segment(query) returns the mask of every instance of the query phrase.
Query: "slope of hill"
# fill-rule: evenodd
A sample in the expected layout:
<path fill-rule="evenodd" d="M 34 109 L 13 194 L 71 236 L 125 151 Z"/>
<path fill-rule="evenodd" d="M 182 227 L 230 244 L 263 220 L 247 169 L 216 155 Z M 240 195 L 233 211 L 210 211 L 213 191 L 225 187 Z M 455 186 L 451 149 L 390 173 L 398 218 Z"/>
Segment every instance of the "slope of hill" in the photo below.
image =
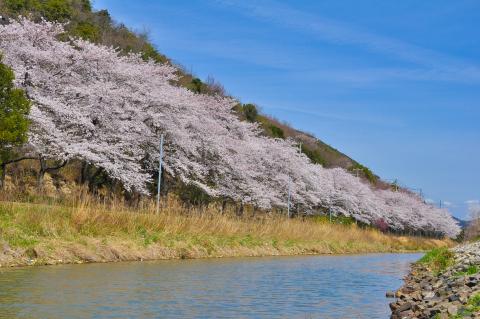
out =
<path fill-rule="evenodd" d="M 466 229 L 469 225 L 469 221 L 460 219 L 455 217 L 452 218 L 459 224 L 459 225 L 462 229 Z"/>
<path fill-rule="evenodd" d="M 186 81 L 190 76 L 175 67 L 143 38 L 137 37 L 123 26 L 114 25 L 106 12 L 92 12 L 88 1 L 31 1 L 9 0 L 2 4 L 9 14 L 31 12 L 36 23 L 26 19 L 12 20 L 0 29 L 0 49 L 4 54 L 5 63 L 12 67 L 17 77 L 16 85 L 26 90 L 33 103 L 31 117 L 32 125 L 27 153 L 41 162 L 40 178 L 54 161 L 69 163 L 82 163 L 81 175 L 91 167 L 95 170 L 92 180 L 103 174 L 109 177 L 111 188 L 120 187 L 132 192 L 148 194 L 155 185 L 153 181 L 158 163 L 158 142 L 160 133 L 166 135 L 165 171 L 168 177 L 202 192 L 209 196 L 265 209 L 287 209 L 287 200 L 293 204 L 288 207 L 293 213 L 305 215 L 330 213 L 352 217 L 361 222 L 396 231 L 455 236 L 460 230 L 447 211 L 425 204 L 416 195 L 406 192 L 375 189 L 341 168 L 325 169 L 332 166 L 342 166 L 348 169 L 358 168 L 373 182 L 375 177 L 369 170 L 312 137 L 259 114 L 253 105 L 244 105 L 224 95 L 217 83 L 207 85 L 196 79 Z M 120 41 L 121 51 L 90 42 Z M 65 26 L 40 20 L 40 16 L 55 20 L 72 20 Z M 302 153 L 297 152 L 299 140 L 303 143 Z M 105 19 L 103 28 L 98 27 L 101 16 Z M 90 41 L 68 37 L 74 34 Z"/>
<path fill-rule="evenodd" d="M 0 14 L 6 17 L 15 18 L 19 15 L 29 16 L 38 21 L 43 17 L 52 21 L 69 22 L 65 28 L 69 35 L 76 36 L 97 43 L 120 48 L 125 52 L 140 52 L 145 59 L 150 58 L 158 62 L 172 64 L 171 60 L 157 51 L 149 41 L 146 34 L 132 32 L 124 24 L 114 22 L 107 10 L 93 11 L 89 0 L 2 0 L 0 4 Z M 313 136 L 297 130 L 266 115 L 260 115 L 252 120 L 260 123 L 265 135 L 272 137 L 292 138 L 302 143 L 302 152 L 314 162 L 327 167 L 339 167 L 350 170 L 359 169 L 356 173 L 375 184 L 377 177 L 368 169 L 341 152 Z M 225 95 L 225 91 L 222 86 L 213 79 L 207 79 L 205 82 L 186 72 L 181 66 L 176 65 L 178 78 L 178 84 L 197 93 L 213 94 L 218 93 Z M 240 104 L 236 109 L 242 119 L 247 120 Z"/>

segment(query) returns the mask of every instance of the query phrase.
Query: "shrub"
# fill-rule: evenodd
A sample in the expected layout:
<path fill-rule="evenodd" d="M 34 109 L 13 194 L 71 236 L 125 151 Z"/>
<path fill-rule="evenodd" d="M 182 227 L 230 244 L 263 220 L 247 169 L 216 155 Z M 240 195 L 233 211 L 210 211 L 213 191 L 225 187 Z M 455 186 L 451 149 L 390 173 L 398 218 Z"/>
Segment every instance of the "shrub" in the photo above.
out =
<path fill-rule="evenodd" d="M 28 10 L 34 7 L 38 7 L 39 5 L 38 1 L 34 0 L 5 0 L 5 5 L 7 9 L 14 13 L 18 13 L 23 11 Z"/>
<path fill-rule="evenodd" d="M 179 196 L 182 201 L 188 204 L 193 205 L 197 205 L 201 206 L 204 205 L 208 205 L 212 200 L 211 196 L 206 193 L 205 191 L 198 186 L 192 183 L 183 186 L 179 190 Z"/>
<path fill-rule="evenodd" d="M 348 169 L 353 172 L 353 171 L 360 170 L 364 177 L 372 184 L 376 184 L 376 183 L 378 179 L 376 175 L 368 168 L 358 163 L 352 166 L 352 167 Z"/>
<path fill-rule="evenodd" d="M 206 82 L 206 84 L 208 88 L 209 94 L 216 94 L 222 96 L 226 96 L 226 92 L 225 89 L 221 83 L 216 81 L 212 76 L 208 76 Z"/>
<path fill-rule="evenodd" d="M 323 166 L 327 165 L 325 160 L 317 149 L 313 150 L 312 150 L 306 146 L 302 146 L 302 152 L 313 162 L 311 163 L 319 164 Z"/>
<path fill-rule="evenodd" d="M 90 12 L 92 11 L 92 8 L 90 0 L 79 0 L 81 6 L 83 10 L 83 11 Z"/>
<path fill-rule="evenodd" d="M 168 59 L 163 55 L 159 53 L 158 52 L 150 43 L 145 43 L 142 49 L 142 58 L 146 60 L 151 59 L 158 63 L 164 63 L 168 62 Z"/>
<path fill-rule="evenodd" d="M 383 218 L 379 218 L 375 223 L 375 227 L 380 230 L 380 231 L 385 232 L 388 230 L 389 226 Z"/>
<path fill-rule="evenodd" d="M 202 81 L 198 78 L 193 78 L 190 83 L 187 87 L 187 88 L 196 93 L 200 93 L 202 92 L 202 88 L 203 84 Z"/>
<path fill-rule="evenodd" d="M 73 35 L 77 36 L 85 40 L 88 40 L 92 42 L 98 42 L 100 39 L 100 30 L 94 25 L 88 22 L 81 22 L 71 31 Z"/>
<path fill-rule="evenodd" d="M 243 107 L 243 112 L 246 118 L 249 122 L 255 122 L 257 118 L 258 114 L 258 112 L 257 108 L 254 104 L 250 104 L 250 103 L 248 104 L 244 104 Z"/>
<path fill-rule="evenodd" d="M 64 0 L 47 0 L 42 6 L 42 13 L 45 18 L 50 21 L 64 21 L 70 19 L 72 15 L 72 9 L 68 2 Z"/>
<path fill-rule="evenodd" d="M 436 248 L 430 251 L 422 257 L 419 261 L 420 264 L 423 264 L 433 272 L 438 274 L 446 269 L 454 263 L 454 254 L 448 248 L 442 247 L 444 248 Z"/>
<path fill-rule="evenodd" d="M 282 129 L 272 124 L 269 127 L 269 128 L 271 132 L 271 136 L 275 138 L 279 138 L 284 139 L 285 137 L 284 133 Z"/>

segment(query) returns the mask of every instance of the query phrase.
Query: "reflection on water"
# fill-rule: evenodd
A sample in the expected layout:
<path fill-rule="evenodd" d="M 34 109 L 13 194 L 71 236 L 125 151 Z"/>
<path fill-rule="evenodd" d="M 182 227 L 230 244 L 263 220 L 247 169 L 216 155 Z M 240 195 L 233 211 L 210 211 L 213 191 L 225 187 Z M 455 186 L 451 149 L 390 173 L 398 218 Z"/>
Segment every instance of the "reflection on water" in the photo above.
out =
<path fill-rule="evenodd" d="M 419 254 L 387 254 L 381 255 L 290 257 L 199 260 L 57 266 L 0 270 L 0 318 L 370 318 L 388 318 L 389 310 L 385 294 L 386 290 L 393 290 L 401 285 L 401 278 L 407 273 L 409 263 L 419 258 Z"/>

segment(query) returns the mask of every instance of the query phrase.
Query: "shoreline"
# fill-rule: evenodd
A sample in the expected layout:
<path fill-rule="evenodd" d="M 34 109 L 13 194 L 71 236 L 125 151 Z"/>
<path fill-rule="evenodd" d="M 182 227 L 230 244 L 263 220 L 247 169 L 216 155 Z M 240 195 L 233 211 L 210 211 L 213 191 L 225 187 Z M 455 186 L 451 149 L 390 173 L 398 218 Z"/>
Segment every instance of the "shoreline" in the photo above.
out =
<path fill-rule="evenodd" d="M 389 304 L 392 311 L 391 319 L 416 318 L 454 319 L 461 318 L 480 318 L 480 242 L 477 242 L 458 246 L 449 250 L 441 250 L 430 252 L 418 262 L 412 265 L 411 270 L 404 280 L 404 285 L 395 292 L 388 292 L 387 297 L 397 299 Z"/>
<path fill-rule="evenodd" d="M 0 268 L 13 268 L 43 266 L 65 265 L 74 264 L 84 264 L 128 262 L 152 262 L 157 261 L 180 260 L 213 259 L 236 258 L 287 257 L 318 256 L 344 256 L 378 254 L 414 254 L 425 253 L 425 250 L 389 250 L 373 251 L 327 252 L 299 251 L 295 248 L 292 252 L 276 250 L 276 251 L 269 249 L 265 250 L 261 249 L 254 252 L 243 249 L 228 251 L 231 253 L 206 255 L 199 252 L 193 255 L 189 252 L 185 255 L 185 251 L 171 250 L 165 247 L 152 247 L 143 253 L 135 255 L 126 254 L 120 255 L 114 253 L 106 255 L 100 252 L 105 252 L 108 247 L 101 247 L 98 255 L 92 255 L 85 258 L 81 258 L 81 253 L 68 255 L 68 258 L 56 259 L 52 256 L 47 256 L 39 258 L 30 258 L 25 255 L 32 252 L 21 251 L 17 250 L 8 258 L 6 253 L 0 251 Z M 144 253 L 152 252 L 152 250 L 156 250 L 156 257 L 148 257 Z M 77 247 L 73 244 L 70 248 L 64 247 L 72 253 Z"/>

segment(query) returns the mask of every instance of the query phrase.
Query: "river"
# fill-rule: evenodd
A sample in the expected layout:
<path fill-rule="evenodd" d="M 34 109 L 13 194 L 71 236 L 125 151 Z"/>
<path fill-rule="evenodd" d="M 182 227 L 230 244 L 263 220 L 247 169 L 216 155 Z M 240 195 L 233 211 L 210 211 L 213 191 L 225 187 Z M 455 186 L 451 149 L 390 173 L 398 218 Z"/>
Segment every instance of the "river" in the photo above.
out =
<path fill-rule="evenodd" d="M 215 318 L 389 318 L 388 301 L 385 297 L 385 292 L 399 287 L 402 283 L 401 279 L 408 271 L 410 263 L 420 258 L 420 254 L 371 254 L 371 255 L 241 258 L 120 263 L 54 266 L 0 269 L 0 318 Z"/>

